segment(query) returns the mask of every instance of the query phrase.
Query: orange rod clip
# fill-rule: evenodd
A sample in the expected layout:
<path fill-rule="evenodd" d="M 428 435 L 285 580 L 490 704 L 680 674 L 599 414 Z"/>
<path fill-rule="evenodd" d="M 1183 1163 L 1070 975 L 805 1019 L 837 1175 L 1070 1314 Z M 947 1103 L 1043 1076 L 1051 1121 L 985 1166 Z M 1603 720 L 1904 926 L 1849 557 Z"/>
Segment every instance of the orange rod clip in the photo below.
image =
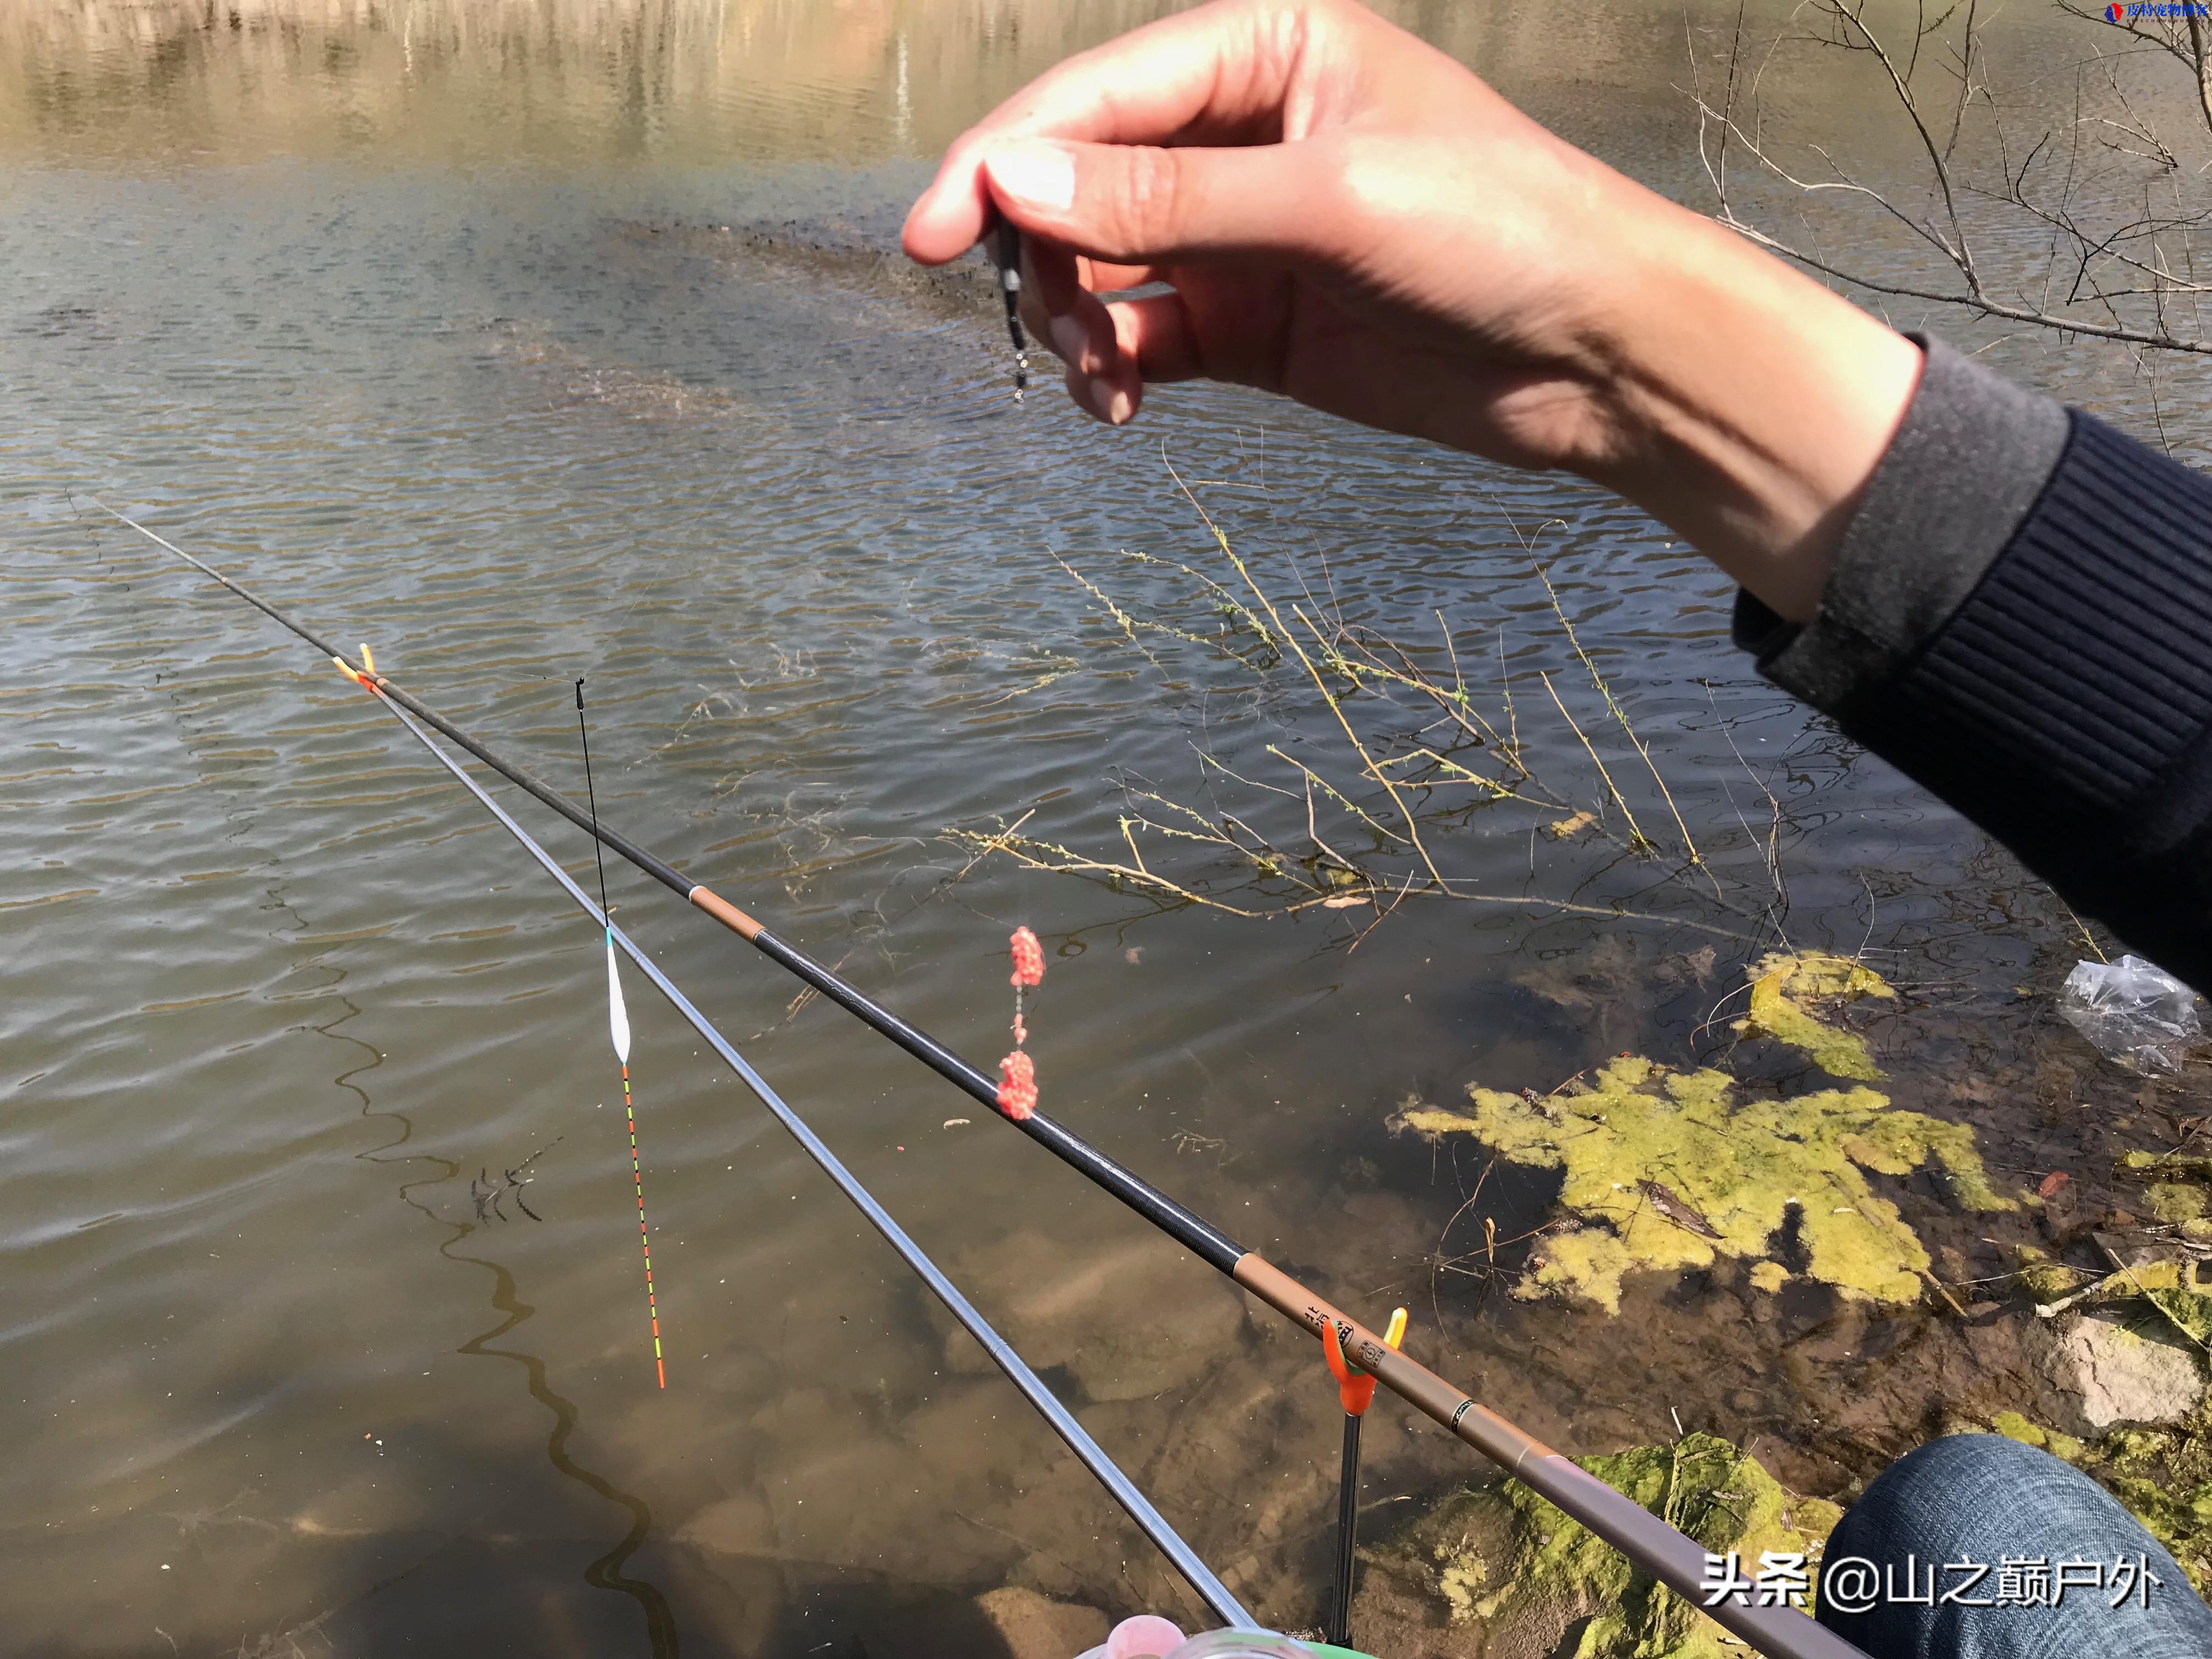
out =
<path fill-rule="evenodd" d="M 372 695 L 382 695 L 374 681 L 350 666 L 342 657 L 332 656 L 331 662 L 345 678 Z M 364 645 L 363 654 L 370 672 L 374 672 L 373 659 Z"/>
<path fill-rule="evenodd" d="M 1322 1326 L 1324 1358 L 1339 1385 L 1340 1402 L 1347 1416 L 1362 1417 L 1371 1403 L 1376 1384 L 1375 1377 L 1350 1362 L 1346 1356 L 1336 1324 L 1332 1320 Z M 1384 1340 L 1394 1351 L 1401 1346 L 1407 1323 L 1407 1310 L 1401 1308 L 1394 1310 Z"/>

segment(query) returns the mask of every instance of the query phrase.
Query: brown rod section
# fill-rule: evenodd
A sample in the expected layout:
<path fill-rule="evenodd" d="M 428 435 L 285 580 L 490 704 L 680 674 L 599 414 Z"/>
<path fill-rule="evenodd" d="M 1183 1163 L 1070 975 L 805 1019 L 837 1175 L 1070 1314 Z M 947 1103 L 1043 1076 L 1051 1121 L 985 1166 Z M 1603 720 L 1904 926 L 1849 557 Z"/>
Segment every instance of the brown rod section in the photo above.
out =
<path fill-rule="evenodd" d="M 692 888 L 688 895 L 689 902 L 749 942 L 755 940 L 763 929 L 760 922 L 702 884 Z"/>
<path fill-rule="evenodd" d="M 1700 1606 L 1706 1553 L 1701 1546 L 1382 1341 L 1379 1336 L 1040 1112 L 1015 1125 L 1264 1302 L 1316 1336 L 1333 1322 L 1348 1357 L 1385 1386 L 1573 1517 L 1660 1581 Z M 256 594 L 102 502 L 102 509 L 247 601 L 331 659 L 349 677 L 411 711 L 621 856 L 656 878 L 996 1111 L 995 1084 L 985 1073 L 776 937 L 754 918 L 580 809 L 558 792 L 494 751 L 381 675 L 358 671 L 331 645 Z M 1746 1607 L 1729 1602 L 1705 1610 L 1721 1625 L 1773 1659 L 1867 1659 L 1860 1650 L 1795 1609 Z"/>

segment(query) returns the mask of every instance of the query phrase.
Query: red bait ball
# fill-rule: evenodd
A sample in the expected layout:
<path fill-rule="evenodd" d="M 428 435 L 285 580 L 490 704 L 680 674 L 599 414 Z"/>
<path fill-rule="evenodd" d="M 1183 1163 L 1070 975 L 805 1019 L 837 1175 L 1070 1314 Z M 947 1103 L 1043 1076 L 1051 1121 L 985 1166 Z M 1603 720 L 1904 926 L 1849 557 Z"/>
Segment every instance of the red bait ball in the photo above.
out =
<path fill-rule="evenodd" d="M 1027 927 L 1022 927 L 1012 934 L 1010 941 L 1012 968 L 1011 982 L 1017 987 L 1035 987 L 1040 983 L 1044 969 L 1041 945 L 1036 934 Z"/>
<path fill-rule="evenodd" d="M 1008 1117 L 1017 1121 L 1024 1121 L 1034 1114 L 1039 1100 L 1033 1061 L 1026 1053 L 1017 1049 L 1001 1060 L 1002 1082 L 998 1091 L 998 1104 Z"/>

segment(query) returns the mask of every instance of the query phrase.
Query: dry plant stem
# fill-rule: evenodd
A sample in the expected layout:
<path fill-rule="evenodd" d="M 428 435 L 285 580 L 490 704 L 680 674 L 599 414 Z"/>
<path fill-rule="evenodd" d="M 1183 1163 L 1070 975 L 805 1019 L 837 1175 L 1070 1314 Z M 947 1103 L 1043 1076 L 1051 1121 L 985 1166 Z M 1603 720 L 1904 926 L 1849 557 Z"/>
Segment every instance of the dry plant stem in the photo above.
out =
<path fill-rule="evenodd" d="M 2060 9 L 2100 26 L 2114 27 L 2173 56 L 2190 75 L 2194 85 L 2199 111 L 2209 130 L 2212 130 L 2212 30 L 2208 30 L 2204 18 L 2193 10 L 2187 14 L 2185 29 L 2175 29 L 2171 20 L 2155 20 L 2165 26 L 2156 29 L 2143 27 L 2145 21 L 2124 16 L 2116 20 L 2101 9 L 2093 11 L 2067 0 L 2059 0 Z"/>
<path fill-rule="evenodd" d="M 1139 825 L 1165 836 L 1225 848 L 1244 857 L 1261 874 L 1279 877 L 1311 893 L 1320 890 L 1294 874 L 1289 866 L 1295 862 L 1239 821 L 1231 818 L 1273 854 L 1273 859 L 1263 858 L 1218 830 L 1194 809 L 1149 791 L 1131 791 L 1136 799 L 1153 801 L 1169 811 L 1184 816 L 1201 827 L 1196 831 L 1162 823 L 1143 816 L 1125 816 L 1121 821 L 1126 840 L 1129 839 L 1131 825 Z M 1137 851 L 1131 841 L 1133 855 Z"/>
<path fill-rule="evenodd" d="M 1710 680 L 1704 683 L 1717 726 L 1743 771 L 1765 798 L 1770 807 L 1770 827 L 1764 846 L 1764 855 L 1776 897 L 1774 921 L 1778 933 L 1781 933 L 1781 916 L 1788 911 L 1790 898 L 1779 860 L 1778 834 L 1784 817 L 1780 803 L 1769 787 L 1751 767 L 1735 741 L 1730 725 L 1720 714 Z M 1747 836 L 1756 843 L 1758 839 L 1738 810 L 1738 816 Z"/>
<path fill-rule="evenodd" d="M 1327 897 L 1308 897 L 1267 910 L 1241 907 L 1206 897 L 1155 873 L 1114 862 L 1090 859 L 1061 845 L 1029 837 L 986 836 L 976 832 L 955 829 L 946 832 L 950 839 L 974 848 L 988 842 L 1030 869 L 1117 879 L 1188 902 L 1244 918 L 1264 920 L 1326 906 Z M 1447 881 L 1440 885 L 1413 888 L 1407 896 L 1434 897 L 1587 916 L 1616 921 L 1638 921 L 1694 931 L 1740 944 L 1754 943 L 1749 936 L 1720 926 L 1692 919 L 1522 895 L 1492 894 L 1466 890 Z"/>
<path fill-rule="evenodd" d="M 1656 844 L 1644 835 L 1593 744 L 1565 708 L 1547 672 L 1539 671 L 1539 677 L 1564 718 L 1582 744 L 1599 773 L 1613 801 L 1621 811 L 1630 828 L 1633 846 L 1640 849 L 1650 849 Z"/>
<path fill-rule="evenodd" d="M 1378 660 L 1374 646 L 1349 629 L 1339 629 L 1338 639 L 1351 641 L 1367 662 L 1361 671 L 1421 692 L 1436 702 L 1443 713 L 1476 741 L 1497 750 L 1505 763 L 1521 770 L 1521 761 L 1516 748 L 1474 707 L 1459 670 L 1455 648 L 1447 629 L 1444 640 L 1454 666 L 1455 685 L 1449 694 L 1419 672 L 1402 647 L 1394 641 L 1383 641 L 1401 665 L 1395 670 Z M 1338 650 L 1333 653 L 1329 665 L 1349 673 L 1355 665 Z M 1510 689 L 1504 704 L 1510 708 Z"/>
<path fill-rule="evenodd" d="M 1167 624 L 1129 616 L 1103 591 L 1055 553 L 1048 556 L 1103 606 L 1137 650 L 1158 670 L 1164 674 L 1167 670 L 1138 637 L 1139 629 L 1159 633 L 1200 646 L 1211 647 L 1218 643 Z"/>
<path fill-rule="evenodd" d="M 1254 632 L 1267 647 L 1280 650 L 1280 642 L 1267 623 L 1229 587 L 1189 565 L 1136 550 L 1121 550 L 1119 556 L 1134 562 L 1155 565 L 1176 570 L 1201 584 L 1230 607 Z M 1187 634 L 1179 635 L 1196 643 L 1218 647 L 1219 641 Z"/>
<path fill-rule="evenodd" d="M 1267 911 L 1242 907 L 1206 897 L 1152 872 L 1112 862 L 1087 859 L 1060 845 L 1023 837 L 1007 843 L 1002 849 L 1028 867 L 1044 871 L 1114 878 L 1170 896 L 1176 900 L 1249 919 L 1265 919 L 1273 915 L 1291 914 L 1325 904 L 1326 899 L 1310 896 Z M 1049 860 L 1036 856 L 1031 848 L 1056 855 Z M 957 840 L 972 832 L 951 831 Z"/>
<path fill-rule="evenodd" d="M 1424 760 L 1445 773 L 1451 781 L 1463 782 L 1490 791 L 1494 799 L 1515 800 L 1545 811 L 1567 811 L 1567 803 L 1555 799 L 1528 794 L 1476 772 L 1425 745 L 1379 763 L 1383 766 L 1397 766 Z M 1419 787 L 1434 787 L 1433 781 L 1422 780 Z"/>
<path fill-rule="evenodd" d="M 1167 468 L 1183 495 L 1197 512 L 1224 555 L 1274 625 L 1276 635 L 1297 657 L 1361 760 L 1371 769 L 1373 760 L 1315 665 L 1279 617 L 1226 538 L 1170 463 Z M 1432 880 L 1441 884 L 1444 881 L 1423 843 L 1413 815 L 1391 782 L 1383 778 L 1382 786 L 1404 818 L 1407 839 L 1419 855 Z"/>
<path fill-rule="evenodd" d="M 2101 125 L 2144 142 L 2148 150 L 2109 145 L 2149 161 L 2177 189 L 2184 172 L 2171 149 L 2132 111 L 2107 58 L 2097 52 L 2077 67 L 2101 70 L 2127 119 L 2117 122 L 2077 112 L 2063 138 L 2048 131 L 2019 155 L 1989 76 L 1980 37 L 1988 22 L 1971 0 L 1914 23 L 1911 51 L 1901 62 L 1870 23 L 1865 0 L 1814 0 L 1805 9 L 1829 22 L 1831 34 L 1802 38 L 1873 59 L 1923 155 L 1939 215 L 1918 219 L 1853 175 L 1826 149 L 1809 144 L 1832 176 L 1809 179 L 1784 161 L 1762 135 L 1758 99 L 1764 64 L 1741 88 L 1741 13 L 1718 108 L 1705 97 L 1693 40 L 1690 43 L 1692 102 L 1699 116 L 1699 156 L 1717 204 L 1715 221 L 1785 258 L 1874 294 L 1960 307 L 1989 319 L 2033 325 L 2076 337 L 2193 355 L 2212 355 L 2199 319 L 2184 332 L 2169 313 L 2175 301 L 2193 302 L 2206 287 L 2181 273 L 2197 267 L 2196 238 L 2212 220 L 2212 210 L 2152 212 L 2099 230 L 2082 224 L 2073 205 L 2075 188 L 2088 174 L 2079 152 L 2085 136 Z M 1862 201 L 1893 221 L 1933 252 L 1960 285 L 1948 289 L 1848 268 L 1826 255 L 1769 234 L 1747 220 L 1733 200 L 1726 162 L 1736 145 L 1767 175 L 1808 196 L 1832 195 Z M 1984 269 L 1960 207 L 1967 196 L 2020 216 L 2046 232 L 2039 254 L 2003 279 Z M 2212 40 L 2198 18 L 2182 29 L 2150 30 L 2062 0 L 2061 9 L 2100 27 L 2114 27 L 2172 55 L 2190 73 L 2197 101 L 2212 130 Z M 1914 87 L 1923 43 L 1956 17 L 1960 32 L 1943 59 L 1956 86 L 1947 112 L 1931 111 Z M 1991 185 L 1978 185 L 1960 176 L 1957 154 L 1969 108 L 1985 111 L 1999 155 Z M 2047 179 L 2060 191 L 2054 204 L 2038 198 Z M 2053 308 L 2052 280 L 2066 283 L 2063 301 Z M 2008 281 L 2020 297 L 2001 298 L 1995 287 Z M 1738 115 L 1739 95 L 1751 100 L 1748 115 Z M 1993 235 L 1990 246 L 2008 248 L 2008 239 Z"/>
<path fill-rule="evenodd" d="M 1521 765 L 1520 757 L 1521 751 L 1517 732 L 1517 714 L 1515 708 L 1504 645 L 1504 631 L 1502 623 L 1497 631 L 1498 652 L 1500 669 L 1501 693 L 1508 720 L 1508 756 L 1517 768 Z"/>
<path fill-rule="evenodd" d="M 1418 691 L 1437 702 L 1447 715 L 1480 742 L 1502 750 L 1504 746 L 1493 727 L 1468 705 L 1463 684 L 1448 694 L 1434 683 L 1376 661 L 1363 642 L 1360 647 L 1365 662 L 1355 662 L 1334 647 L 1324 647 L 1324 665 L 1356 680 L 1364 674 Z"/>
<path fill-rule="evenodd" d="M 1116 822 L 1128 859 L 1108 860 L 1019 834 L 1019 825 L 989 838 L 967 830 L 947 832 L 977 857 L 1004 850 L 1028 867 L 1089 877 L 1245 918 L 1319 907 L 1346 908 L 1361 899 L 1377 907 L 1358 929 L 1354 945 L 1412 896 L 1437 896 L 1610 920 L 1656 920 L 1748 946 L 1751 937 L 1732 927 L 1519 895 L 1491 895 L 1443 876 L 1425 844 L 1418 810 L 1437 809 L 1447 822 L 1494 802 L 1510 802 L 1557 817 L 1572 811 L 1575 804 L 1536 780 L 1521 757 L 1516 706 L 1501 626 L 1497 639 L 1502 718 L 1493 726 L 1471 702 L 1449 624 L 1437 613 L 1452 679 L 1431 677 L 1393 639 L 1343 620 L 1333 583 L 1321 605 L 1276 603 L 1171 464 L 1163 464 L 1242 582 L 1243 596 L 1187 563 L 1123 549 L 1123 558 L 1181 574 L 1279 659 L 1295 656 L 1358 761 L 1358 782 L 1382 789 L 1400 817 L 1358 799 L 1277 744 L 1264 752 L 1298 775 L 1296 790 L 1243 775 L 1199 744 L 1195 749 L 1206 775 L 1304 805 L 1309 853 L 1291 854 L 1217 799 L 1207 811 L 1125 781 L 1126 811 Z M 1135 834 L 1139 829 L 1219 849 L 1264 879 L 1282 880 L 1291 890 L 1288 902 L 1272 909 L 1207 896 L 1152 867 Z M 1056 561 L 1141 651 L 1145 633 L 1159 634 L 1227 655 L 1273 686 L 1275 663 L 1231 641 L 1225 630 L 1211 637 L 1145 617 L 1054 555 Z M 1547 591 L 1578 659 L 1657 783 L 1680 827 L 1690 863 L 1669 878 L 1702 869 L 1721 908 L 1740 915 L 1703 859 L 1651 756 L 1565 615 L 1549 580 Z M 1620 809 L 1626 836 L 1602 813 L 1591 823 L 1594 835 L 1638 855 L 1656 851 L 1586 732 L 1574 720 L 1553 682 L 1540 674 L 1555 706 L 1597 769 L 1610 803 Z M 1316 795 L 1323 795 L 1378 845 L 1417 854 L 1410 867 L 1374 871 L 1330 842 L 1320 831 Z M 1360 734 L 1331 678 L 1374 693 L 1394 724 L 1387 745 Z M 1439 727 L 1503 757 L 1488 775 L 1419 740 Z M 1393 686 L 1419 691 L 1445 718 L 1422 725 L 1423 712 L 1389 695 Z M 1444 784 L 1474 787 L 1486 798 L 1451 806 L 1429 793 Z"/>
<path fill-rule="evenodd" d="M 1677 823 L 1690 865 L 1704 869 L 1705 863 L 1666 783 L 1645 746 L 1586 650 L 1581 645 L 1577 632 L 1565 611 L 1547 571 L 1539 566 L 1535 570 L 1544 586 L 1553 611 L 1577 654 L 1626 737 L 1645 764 Z M 1719 894 L 1718 880 L 1707 872 Z"/>
<path fill-rule="evenodd" d="M 2086 945 L 2100 962 L 2109 963 L 2110 959 L 2081 919 L 2063 897 L 2053 889 L 2052 894 L 2075 927 Z"/>
<path fill-rule="evenodd" d="M 1394 841 L 1403 842 L 1407 838 L 1392 830 L 1343 795 L 1318 774 L 1273 744 L 1267 745 L 1267 751 L 1303 773 L 1310 785 L 1316 785 L 1347 814 L 1357 817 L 1376 833 Z M 1369 760 L 1369 774 L 1389 788 L 1389 781 L 1374 773 L 1375 762 Z M 1440 882 L 1443 879 L 1431 867 L 1431 878 Z M 1346 860 L 1346 868 L 1358 867 Z M 1310 795 L 1309 792 L 1309 815 L 1310 819 Z"/>
<path fill-rule="evenodd" d="M 1358 867 L 1335 850 L 1319 836 L 1315 813 L 1310 778 L 1305 794 L 1310 840 L 1326 857 L 1345 871 L 1354 875 L 1360 874 Z"/>

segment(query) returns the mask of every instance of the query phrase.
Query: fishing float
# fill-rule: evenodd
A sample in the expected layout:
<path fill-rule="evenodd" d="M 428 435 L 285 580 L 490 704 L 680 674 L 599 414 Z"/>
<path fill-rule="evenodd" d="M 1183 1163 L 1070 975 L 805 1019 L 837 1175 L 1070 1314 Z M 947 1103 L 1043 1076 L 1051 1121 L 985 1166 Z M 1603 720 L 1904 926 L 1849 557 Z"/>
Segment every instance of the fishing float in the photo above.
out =
<path fill-rule="evenodd" d="M 748 943 L 1005 1119 L 1252 1295 L 1317 1338 L 1333 1326 L 1346 1358 L 1573 1519 L 1768 1659 L 1866 1659 L 1861 1650 L 1796 1608 L 1705 1603 L 1711 1585 L 1705 1547 L 1388 1343 L 1384 1338 L 1040 1111 L 1001 1104 L 1000 1085 L 977 1067 L 774 934 L 752 916 L 594 817 L 374 671 L 355 665 L 341 651 L 276 607 L 128 516 L 91 497 L 103 511 L 246 600 L 332 660 L 349 678 L 414 715 Z"/>
<path fill-rule="evenodd" d="M 1003 298 L 1008 331 L 1014 353 L 1014 392 L 1017 403 L 1020 402 L 1027 384 L 1027 341 L 1019 314 L 1019 297 L 1022 287 L 1020 231 L 1012 222 L 1000 216 L 995 238 L 998 281 Z"/>
<path fill-rule="evenodd" d="M 618 971 L 601 847 L 594 832 L 593 850 L 605 936 L 611 1038 L 619 1062 L 626 1123 L 640 1230 L 652 1340 L 659 1387 L 665 1390 L 666 1380 L 658 1311 L 629 1060 L 631 1036 Z M 592 781 L 584 706 L 584 679 L 580 678 L 574 682 L 575 702 L 587 789 L 587 806 L 593 826 L 597 824 L 595 790 Z"/>

